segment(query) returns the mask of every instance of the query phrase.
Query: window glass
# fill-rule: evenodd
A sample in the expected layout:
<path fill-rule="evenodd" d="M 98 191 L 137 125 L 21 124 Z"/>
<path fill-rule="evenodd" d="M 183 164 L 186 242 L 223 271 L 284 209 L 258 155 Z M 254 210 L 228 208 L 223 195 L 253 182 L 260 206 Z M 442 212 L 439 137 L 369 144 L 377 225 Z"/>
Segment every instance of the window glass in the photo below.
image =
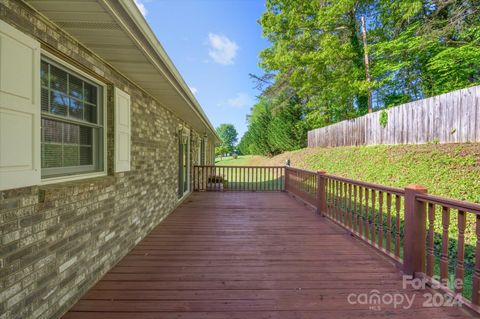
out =
<path fill-rule="evenodd" d="M 73 72 L 44 58 L 41 64 L 41 86 L 42 135 L 41 144 L 42 177 L 50 177 L 63 176 L 103 170 L 103 123 L 99 123 L 98 113 L 103 111 L 99 96 L 102 92 L 102 88 Z"/>

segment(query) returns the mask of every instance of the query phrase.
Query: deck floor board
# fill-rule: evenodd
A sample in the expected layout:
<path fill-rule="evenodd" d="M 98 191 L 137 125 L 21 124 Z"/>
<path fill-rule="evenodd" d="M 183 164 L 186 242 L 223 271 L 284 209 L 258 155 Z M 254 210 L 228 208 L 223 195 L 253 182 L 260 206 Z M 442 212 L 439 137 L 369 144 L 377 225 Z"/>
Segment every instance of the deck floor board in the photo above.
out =
<path fill-rule="evenodd" d="M 112 269 L 65 315 L 64 319 L 161 319 L 178 318 L 182 319 L 267 318 L 303 319 L 342 318 L 474 318 L 466 309 L 449 307 L 423 308 L 425 291 L 402 290 L 402 277 L 393 262 L 328 220 L 317 215 L 305 206 L 283 193 L 194 193 Z M 376 289 L 382 294 L 402 293 L 415 298 L 411 308 L 383 304 L 378 307 L 348 303 L 348 294 L 367 294 Z"/>

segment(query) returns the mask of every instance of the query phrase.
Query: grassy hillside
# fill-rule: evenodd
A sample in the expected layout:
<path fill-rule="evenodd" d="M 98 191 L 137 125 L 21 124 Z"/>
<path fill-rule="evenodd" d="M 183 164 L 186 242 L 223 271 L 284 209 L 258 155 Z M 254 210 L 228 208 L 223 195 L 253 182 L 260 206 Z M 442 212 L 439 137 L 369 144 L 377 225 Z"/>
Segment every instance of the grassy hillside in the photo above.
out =
<path fill-rule="evenodd" d="M 236 160 L 231 159 L 217 163 L 217 165 L 284 165 L 286 160 L 290 158 L 292 166 L 313 170 L 323 169 L 332 174 L 369 182 L 391 186 L 402 187 L 413 183 L 425 185 L 431 194 L 480 203 L 480 144 L 456 144 L 440 145 L 436 144 L 418 145 L 378 146 L 303 149 L 298 151 L 290 152 L 271 158 L 266 158 L 257 156 L 247 157 L 242 157 Z"/>

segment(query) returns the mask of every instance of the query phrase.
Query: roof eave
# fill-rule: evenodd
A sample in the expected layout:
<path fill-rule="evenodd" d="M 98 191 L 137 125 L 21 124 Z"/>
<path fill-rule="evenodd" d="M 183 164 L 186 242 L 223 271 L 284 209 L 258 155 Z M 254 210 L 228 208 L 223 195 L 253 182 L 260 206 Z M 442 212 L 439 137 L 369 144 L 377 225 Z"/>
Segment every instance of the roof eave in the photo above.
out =
<path fill-rule="evenodd" d="M 221 142 L 220 138 L 197 100 L 173 63 L 143 16 L 133 1 L 129 0 L 120 0 L 119 2 L 126 12 L 132 19 L 140 30 L 145 38 L 158 55 L 158 57 L 167 67 L 172 80 L 181 88 L 182 95 L 193 112 L 199 116 L 204 123 L 206 127 L 210 129 L 210 134 L 217 140 L 214 142 Z M 104 2 L 108 2 L 110 0 L 103 0 Z"/>

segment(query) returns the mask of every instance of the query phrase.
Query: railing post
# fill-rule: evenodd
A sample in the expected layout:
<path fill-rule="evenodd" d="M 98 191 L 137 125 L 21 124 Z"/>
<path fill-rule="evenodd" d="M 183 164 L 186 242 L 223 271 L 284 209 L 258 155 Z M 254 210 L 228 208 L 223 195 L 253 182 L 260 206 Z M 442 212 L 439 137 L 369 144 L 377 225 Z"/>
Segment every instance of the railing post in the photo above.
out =
<path fill-rule="evenodd" d="M 405 188 L 404 227 L 404 258 L 403 272 L 407 275 L 413 276 L 417 273 L 425 273 L 426 261 L 426 203 L 418 201 L 415 197 L 419 194 L 426 194 L 428 189 L 423 186 L 417 185 L 410 185 Z"/>
<path fill-rule="evenodd" d="M 327 210 L 327 192 L 326 185 L 327 187 L 326 181 L 325 174 L 326 176 L 326 171 L 318 171 L 317 174 L 317 206 L 316 204 L 317 209 L 317 213 L 322 215 L 323 216 L 326 214 Z"/>
<path fill-rule="evenodd" d="M 284 169 L 285 180 L 284 183 L 285 192 L 288 192 L 289 186 L 289 167 L 286 165 Z"/>

